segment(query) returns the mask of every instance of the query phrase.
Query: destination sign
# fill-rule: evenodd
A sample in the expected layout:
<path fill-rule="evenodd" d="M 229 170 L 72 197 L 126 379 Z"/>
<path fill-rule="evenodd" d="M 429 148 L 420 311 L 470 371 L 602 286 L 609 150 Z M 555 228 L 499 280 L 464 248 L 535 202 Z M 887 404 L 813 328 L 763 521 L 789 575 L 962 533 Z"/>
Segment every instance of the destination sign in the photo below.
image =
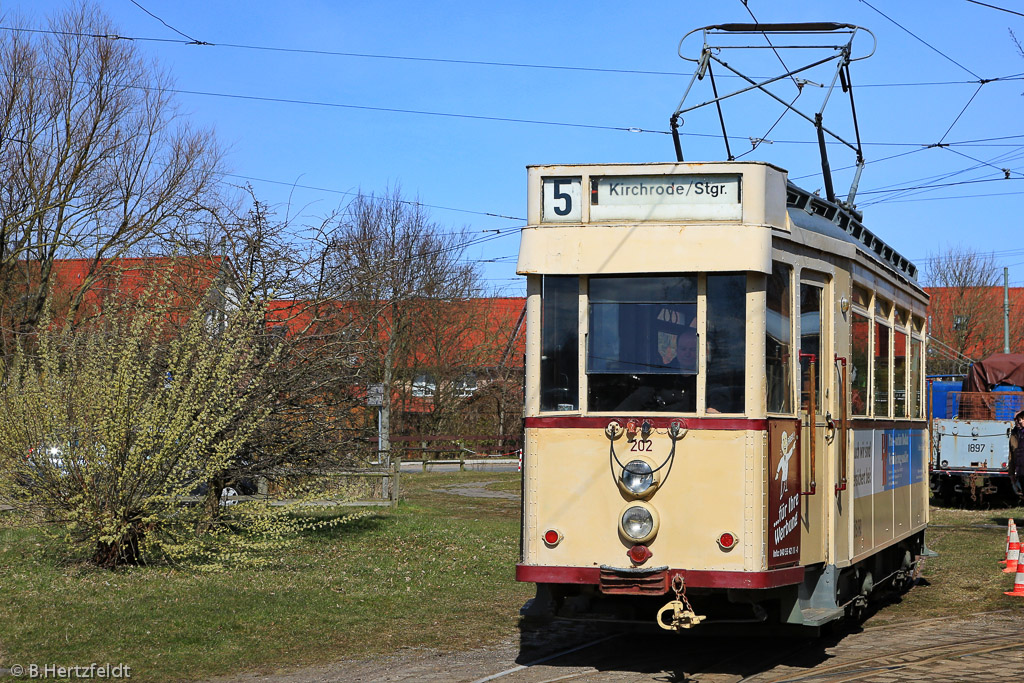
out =
<path fill-rule="evenodd" d="M 742 218 L 740 175 L 715 175 L 604 176 L 590 178 L 590 220 L 634 219 L 639 220 L 667 220 L 676 219 L 699 220 L 733 220 Z"/>

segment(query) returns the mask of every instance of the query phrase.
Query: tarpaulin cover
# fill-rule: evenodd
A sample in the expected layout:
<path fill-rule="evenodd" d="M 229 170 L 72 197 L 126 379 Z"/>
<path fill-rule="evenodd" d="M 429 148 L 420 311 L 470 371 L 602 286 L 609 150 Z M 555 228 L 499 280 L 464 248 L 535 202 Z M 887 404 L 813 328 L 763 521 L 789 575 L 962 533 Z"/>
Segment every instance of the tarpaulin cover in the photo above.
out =
<path fill-rule="evenodd" d="M 984 360 L 974 363 L 962 383 L 962 392 L 988 392 L 997 384 L 1008 384 L 1024 388 L 1024 354 L 995 354 Z"/>

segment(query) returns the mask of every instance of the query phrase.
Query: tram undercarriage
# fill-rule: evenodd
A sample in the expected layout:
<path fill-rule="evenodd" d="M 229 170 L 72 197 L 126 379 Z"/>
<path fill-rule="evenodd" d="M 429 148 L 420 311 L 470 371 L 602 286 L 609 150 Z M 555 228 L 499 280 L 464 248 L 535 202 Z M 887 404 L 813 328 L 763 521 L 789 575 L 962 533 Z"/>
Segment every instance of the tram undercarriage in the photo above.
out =
<path fill-rule="evenodd" d="M 792 635 L 816 636 L 823 627 L 843 619 L 857 624 L 869 613 L 871 606 L 900 595 L 913 584 L 921 559 L 934 554 L 925 547 L 922 531 L 848 567 L 821 564 L 806 567 L 802 583 L 767 589 L 723 589 L 695 587 L 685 589 L 686 603 L 698 617 L 703 617 L 699 623 L 673 628 L 669 619 L 660 614 L 673 597 L 672 590 L 658 595 L 644 595 L 638 586 L 633 593 L 621 583 L 608 594 L 601 585 L 537 584 L 537 595 L 523 606 L 520 614 L 527 620 L 563 620 L 593 622 L 643 629 L 656 626 L 681 633 L 689 631 L 706 635 L 710 631 L 741 629 L 752 634 L 780 635 L 779 626 Z M 653 568 L 638 578 L 637 585 L 659 573 L 664 573 L 664 568 Z"/>

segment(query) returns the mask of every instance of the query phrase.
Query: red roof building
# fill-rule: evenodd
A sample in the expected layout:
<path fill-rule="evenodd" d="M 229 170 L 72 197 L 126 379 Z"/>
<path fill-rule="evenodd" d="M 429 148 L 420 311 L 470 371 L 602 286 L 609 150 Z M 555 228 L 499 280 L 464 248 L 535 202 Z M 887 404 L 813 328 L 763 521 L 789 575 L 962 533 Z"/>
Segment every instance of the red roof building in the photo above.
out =
<path fill-rule="evenodd" d="M 113 298 L 123 297 L 133 299 L 151 296 L 176 309 L 192 310 L 211 289 L 218 280 L 222 264 L 221 257 L 200 258 L 147 257 L 141 258 L 93 259 L 54 259 L 47 278 L 50 289 L 49 303 L 54 316 L 59 318 L 71 312 L 78 320 L 102 314 L 106 302 Z M 43 284 L 43 273 L 39 262 L 21 261 L 17 266 L 20 285 L 27 293 L 36 290 Z"/>
<path fill-rule="evenodd" d="M 999 286 L 987 287 L 925 287 L 930 297 L 928 312 L 928 332 L 933 339 L 932 356 L 946 358 L 953 364 L 953 355 L 961 354 L 960 363 L 964 372 L 970 361 L 981 360 L 1004 350 L 1004 288 Z M 1014 287 L 1008 289 L 1009 299 L 1009 340 L 1011 353 L 1024 352 L 1024 288 Z"/>

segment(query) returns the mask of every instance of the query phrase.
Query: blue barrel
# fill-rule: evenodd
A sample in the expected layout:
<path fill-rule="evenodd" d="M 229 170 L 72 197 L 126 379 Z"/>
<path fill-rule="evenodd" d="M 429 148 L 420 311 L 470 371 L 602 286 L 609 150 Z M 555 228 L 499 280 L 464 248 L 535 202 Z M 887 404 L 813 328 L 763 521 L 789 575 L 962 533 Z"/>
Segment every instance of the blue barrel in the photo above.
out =
<path fill-rule="evenodd" d="M 941 380 L 937 380 L 932 382 L 933 419 L 949 419 L 957 415 L 958 405 L 954 405 L 951 411 L 947 409 L 947 400 L 949 392 L 960 392 L 962 383 L 959 381 Z"/>

